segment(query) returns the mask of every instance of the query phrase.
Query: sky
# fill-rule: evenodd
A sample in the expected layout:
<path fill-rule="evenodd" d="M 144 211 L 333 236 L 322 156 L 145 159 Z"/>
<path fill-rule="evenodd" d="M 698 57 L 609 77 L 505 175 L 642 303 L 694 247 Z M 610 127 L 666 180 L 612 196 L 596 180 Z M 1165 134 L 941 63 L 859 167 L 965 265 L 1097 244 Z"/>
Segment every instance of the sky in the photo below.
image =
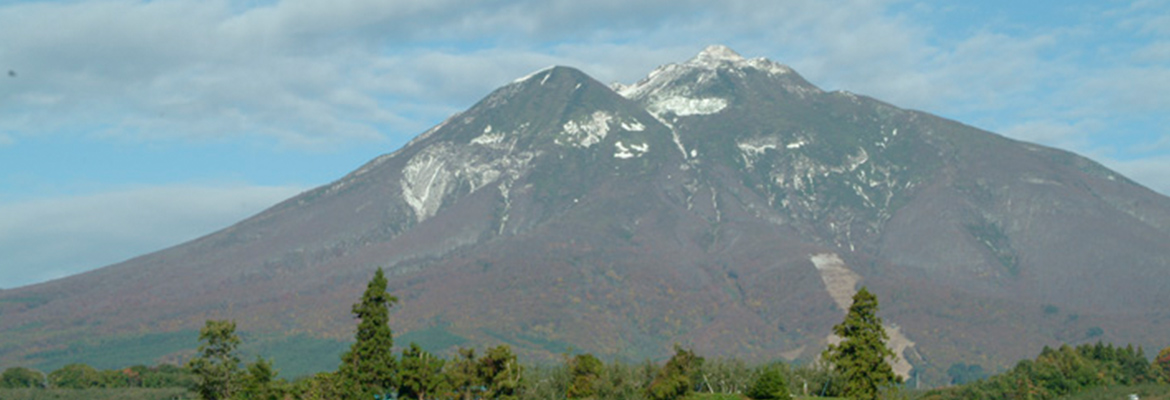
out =
<path fill-rule="evenodd" d="M 1162 194 L 1170 191 L 1170 0 L 1096 1 L 723 0 L 589 0 L 369 0 L 335 1 L 279 0 L 168 0 L 0 1 L 0 288 L 13 288 L 78 273 L 172 246 L 221 229 L 298 193 L 337 179 L 378 155 L 394 151 L 410 139 L 514 79 L 550 65 L 574 66 L 603 82 L 633 83 L 660 65 L 687 60 L 710 44 L 725 44 L 746 57 L 765 57 L 790 66 L 818 87 L 868 95 L 902 107 L 926 111 L 1013 138 L 1069 150 L 1091 158 Z"/>

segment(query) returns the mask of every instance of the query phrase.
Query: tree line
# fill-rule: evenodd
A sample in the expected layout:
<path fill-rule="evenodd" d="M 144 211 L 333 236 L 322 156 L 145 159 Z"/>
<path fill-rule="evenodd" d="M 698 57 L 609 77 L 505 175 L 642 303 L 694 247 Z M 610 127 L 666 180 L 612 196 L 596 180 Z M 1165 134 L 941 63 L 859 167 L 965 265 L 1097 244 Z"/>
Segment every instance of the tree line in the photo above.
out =
<path fill-rule="evenodd" d="M 352 346 L 342 356 L 338 369 L 292 383 L 276 379 L 270 362 L 260 358 L 242 368 L 234 350 L 240 343 L 232 321 L 208 321 L 201 333 L 198 355 L 188 364 L 197 381 L 195 388 L 202 398 L 212 400 L 235 399 L 505 399 L 552 398 L 581 399 L 611 398 L 618 399 L 676 400 L 698 393 L 765 400 L 791 398 L 789 382 L 800 378 L 802 393 L 807 393 L 809 383 L 823 395 L 840 395 L 860 399 L 875 399 L 901 382 L 887 362 L 896 356 L 886 346 L 887 336 L 877 315 L 877 298 L 863 288 L 858 292 L 845 320 L 833 329 L 844 341 L 827 349 L 822 357 L 832 366 L 794 370 L 780 363 L 748 369 L 742 362 L 723 360 L 710 363 L 690 350 L 676 345 L 674 354 L 662 367 L 648 362 L 641 365 L 606 364 L 591 354 L 580 354 L 567 359 L 561 369 L 525 368 L 507 345 L 496 346 L 477 356 L 475 349 L 460 349 L 451 360 L 435 356 L 412 343 L 398 356 L 393 353 L 393 333 L 388 324 L 390 309 L 398 300 L 386 291 L 387 281 L 379 268 L 351 312 L 359 321 Z"/>
<path fill-rule="evenodd" d="M 984 379 L 954 387 L 930 391 L 923 398 L 928 400 L 981 399 L 1047 400 L 1082 392 L 1092 389 L 1117 385 L 1128 386 L 1143 384 L 1170 384 L 1170 347 L 1163 349 L 1152 362 L 1148 361 L 1142 348 L 1128 345 L 1124 348 L 1098 342 L 1074 347 L 1065 345 L 1055 349 L 1046 346 L 1034 360 L 1023 360 L 1006 372 Z"/>
<path fill-rule="evenodd" d="M 885 344 L 888 338 L 878 316 L 878 299 L 864 287 L 857 292 L 844 320 L 832 329 L 843 341 L 829 346 L 815 364 L 796 366 L 778 363 L 752 367 L 737 359 L 706 359 L 676 344 L 673 355 L 665 364 L 612 362 L 607 363 L 590 354 L 565 355 L 562 364 L 550 366 L 521 365 L 509 346 L 501 345 L 480 351 L 460 348 L 452 358 L 437 357 L 412 342 L 395 355 L 393 333 L 388 323 L 390 308 L 399 300 L 387 292 L 385 274 L 379 268 L 351 312 L 359 320 L 353 345 L 341 355 L 338 369 L 290 381 L 279 377 L 271 361 L 260 357 L 245 364 L 236 350 L 241 343 L 234 321 L 209 320 L 201 330 L 196 355 L 184 367 L 165 365 L 100 371 L 83 364 L 72 364 L 48 374 L 22 367 L 9 368 L 0 377 L 0 387 L 112 388 L 125 387 L 185 387 L 200 398 L 217 400 L 352 399 L 509 399 L 634 399 L 645 400 L 712 399 L 790 399 L 792 394 L 859 399 L 898 398 L 900 381 L 889 364 L 897 357 Z M 1170 383 L 1170 348 L 1165 349 L 1149 364 L 1141 349 L 1100 344 L 1075 347 L 1046 348 L 1035 360 L 1025 360 L 1005 373 L 950 388 L 926 392 L 923 397 L 931 400 L 972 399 L 1051 399 L 1090 388 L 1113 384 Z M 964 365 L 953 367 L 956 378 L 982 373 Z"/>
<path fill-rule="evenodd" d="M 193 387 L 195 383 L 195 377 L 187 368 L 166 364 L 150 367 L 138 365 L 120 369 L 100 370 L 85 364 L 76 363 L 67 365 L 48 373 L 25 367 L 14 367 L 6 369 L 0 376 L 0 388 L 12 389 L 17 388 L 52 388 L 75 389 L 104 388 L 160 388 Z"/>

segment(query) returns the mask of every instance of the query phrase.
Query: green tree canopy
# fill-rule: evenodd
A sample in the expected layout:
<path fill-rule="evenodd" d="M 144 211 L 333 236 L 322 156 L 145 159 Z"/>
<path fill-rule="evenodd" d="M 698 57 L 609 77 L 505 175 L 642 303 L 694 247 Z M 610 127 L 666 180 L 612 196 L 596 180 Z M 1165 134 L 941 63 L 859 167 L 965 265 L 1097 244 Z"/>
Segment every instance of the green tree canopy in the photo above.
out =
<path fill-rule="evenodd" d="M 479 372 L 486 387 L 485 397 L 496 399 L 515 399 L 521 388 L 523 370 L 515 355 L 507 345 L 501 345 L 496 347 L 489 349 L 479 361 Z"/>
<path fill-rule="evenodd" d="M 39 371 L 23 367 L 13 367 L 5 370 L 0 376 L 0 388 L 27 388 L 40 387 L 44 384 L 45 376 Z"/>
<path fill-rule="evenodd" d="M 1159 352 L 1152 363 L 1150 370 L 1152 377 L 1155 382 L 1166 383 L 1170 384 L 1170 347 L 1166 347 Z"/>
<path fill-rule="evenodd" d="M 974 364 L 968 364 L 959 362 L 951 365 L 947 370 L 947 374 L 950 379 L 950 383 L 954 385 L 960 385 L 980 380 L 986 378 L 988 375 L 980 365 Z"/>
<path fill-rule="evenodd" d="M 886 345 L 888 337 L 877 314 L 878 308 L 878 299 L 863 286 L 853 298 L 853 302 L 843 322 L 833 327 L 834 333 L 844 340 L 837 345 L 830 345 L 823 358 L 832 364 L 845 380 L 843 391 L 845 397 L 861 400 L 877 399 L 882 390 L 901 382 L 901 378 L 895 375 L 888 361 L 897 357 Z"/>
<path fill-rule="evenodd" d="M 208 320 L 200 332 L 199 340 L 202 342 L 197 350 L 198 354 L 187 364 L 196 377 L 196 390 L 203 399 L 216 400 L 229 399 L 238 390 L 239 370 L 240 360 L 236 350 L 240 343 L 240 338 L 235 334 L 236 325 L 234 321 L 222 320 Z"/>
<path fill-rule="evenodd" d="M 336 392 L 335 374 L 328 372 L 320 372 L 311 377 L 295 381 L 292 386 L 291 391 L 296 394 L 295 398 L 299 400 L 332 400 L 344 398 Z"/>
<path fill-rule="evenodd" d="M 399 395 L 404 398 L 422 400 L 433 397 L 441 391 L 447 383 L 443 374 L 444 360 L 423 350 L 415 343 L 411 343 L 409 347 L 403 352 L 400 364 L 400 382 Z"/>
<path fill-rule="evenodd" d="M 1007 372 L 958 387 L 931 391 L 924 399 L 966 399 L 970 398 L 993 399 L 1006 398 L 1047 400 L 1073 395 L 1094 388 L 1118 385 L 1127 386 L 1152 381 L 1154 376 L 1141 348 L 1136 349 L 1131 345 L 1119 347 L 1099 342 L 1075 347 L 1064 345 L 1054 349 L 1046 346 L 1034 360 L 1023 360 Z"/>
<path fill-rule="evenodd" d="M 791 398 L 784 372 L 778 365 L 772 365 L 764 368 L 761 372 L 758 377 L 746 393 L 747 396 L 756 400 L 787 400 Z"/>
<path fill-rule="evenodd" d="M 274 369 L 272 361 L 257 356 L 256 360 L 252 363 L 248 364 L 245 374 L 241 377 L 241 387 L 238 398 L 242 400 L 278 400 L 282 398 L 286 388 L 285 381 L 276 379 L 278 372 Z"/>
<path fill-rule="evenodd" d="M 66 365 L 48 374 L 48 379 L 52 387 L 74 389 L 81 389 L 99 387 L 102 381 L 100 372 L 94 368 L 85 364 L 76 363 Z"/>
<path fill-rule="evenodd" d="M 479 372 L 479 368 L 474 348 L 467 349 L 459 348 L 457 354 L 451 362 L 447 364 L 444 371 L 448 378 L 450 384 L 450 388 L 457 395 L 465 400 L 469 400 L 485 389 L 486 385 Z"/>
<path fill-rule="evenodd" d="M 646 389 L 646 397 L 652 400 L 674 400 L 682 398 L 695 389 L 697 379 L 697 375 L 703 363 L 703 358 L 695 355 L 692 351 L 684 349 L 675 344 L 675 353 Z"/>
<path fill-rule="evenodd" d="M 382 269 L 378 268 L 363 295 L 361 301 L 352 307 L 352 313 L 360 321 L 355 335 L 356 341 L 342 357 L 337 376 L 340 391 L 351 398 L 371 398 L 375 394 L 383 394 L 395 386 L 394 375 L 396 368 L 396 360 L 392 352 L 393 342 L 392 332 L 388 324 L 390 307 L 399 300 L 387 292 L 387 282 Z"/>
<path fill-rule="evenodd" d="M 604 369 L 604 364 L 590 353 L 576 355 L 570 362 L 569 368 L 570 380 L 566 395 L 568 398 L 577 399 L 592 398 L 596 396 L 596 385 L 602 374 Z"/>

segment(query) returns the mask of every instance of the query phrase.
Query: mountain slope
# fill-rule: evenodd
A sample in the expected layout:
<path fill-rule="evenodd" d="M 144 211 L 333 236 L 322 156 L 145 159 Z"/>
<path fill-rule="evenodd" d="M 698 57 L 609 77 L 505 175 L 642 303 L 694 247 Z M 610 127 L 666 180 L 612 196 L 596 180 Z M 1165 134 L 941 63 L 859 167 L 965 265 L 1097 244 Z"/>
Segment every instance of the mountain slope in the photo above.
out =
<path fill-rule="evenodd" d="M 287 374 L 331 367 L 353 328 L 347 312 L 375 267 L 385 267 L 400 303 L 391 314 L 400 345 L 414 339 L 439 352 L 461 345 L 511 344 L 533 360 L 553 360 L 571 348 L 631 360 L 666 356 L 674 342 L 687 344 L 708 355 L 733 355 L 753 360 L 815 358 L 858 284 L 868 286 L 882 301 L 883 313 L 903 361 L 898 371 L 942 383 L 948 366 L 959 361 L 997 367 L 1030 355 L 1046 344 L 1100 339 L 1159 347 L 1169 325 L 1170 201 L 1087 159 L 1061 151 L 1012 140 L 951 121 L 846 92 L 823 92 L 788 67 L 763 59 L 747 59 L 716 45 L 687 62 L 660 67 L 639 83 L 608 87 L 572 68 L 553 66 L 504 86 L 393 153 L 378 158 L 336 182 L 299 195 L 234 226 L 180 246 L 62 280 L 0 292 L 0 364 L 58 365 L 66 361 L 118 362 L 99 349 L 146 347 L 142 359 L 174 359 L 194 345 L 193 332 L 208 318 L 236 318 L 258 351 L 311 350 L 276 357 Z"/>

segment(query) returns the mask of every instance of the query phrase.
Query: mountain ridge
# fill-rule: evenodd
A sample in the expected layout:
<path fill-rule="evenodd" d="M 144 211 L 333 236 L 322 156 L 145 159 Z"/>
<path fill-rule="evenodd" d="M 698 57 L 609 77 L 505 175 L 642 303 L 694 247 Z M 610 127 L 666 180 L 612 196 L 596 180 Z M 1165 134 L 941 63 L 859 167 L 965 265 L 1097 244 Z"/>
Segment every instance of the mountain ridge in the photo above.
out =
<path fill-rule="evenodd" d="M 35 363 L 51 365 L 69 357 L 86 359 L 94 346 L 161 332 L 190 332 L 208 318 L 232 318 L 269 348 L 295 337 L 333 350 L 352 335 L 347 312 L 373 268 L 386 267 L 391 289 L 402 301 L 392 312 L 392 327 L 406 339 L 421 340 L 432 350 L 451 352 L 454 346 L 508 343 L 532 359 L 554 359 L 571 348 L 629 360 L 663 357 L 677 341 L 709 354 L 797 360 L 814 358 L 844 311 L 839 297 L 864 284 L 882 298 L 883 317 L 900 336 L 901 373 L 943 383 L 947 366 L 959 361 L 1002 367 L 1056 341 L 1123 340 L 1153 347 L 1170 323 L 1167 269 L 1170 259 L 1170 200 L 1080 156 L 1007 138 L 949 120 L 846 92 L 824 92 L 784 65 L 760 58 L 748 59 L 723 46 L 711 46 L 686 62 L 661 66 L 633 85 L 605 85 L 574 68 L 554 65 L 505 85 L 389 154 L 378 157 L 336 181 L 305 192 L 230 227 L 184 244 L 66 279 L 0 292 L 0 364 Z M 151 352 L 153 359 L 182 358 L 186 350 L 176 345 Z M 313 354 L 326 369 L 337 354 Z"/>

